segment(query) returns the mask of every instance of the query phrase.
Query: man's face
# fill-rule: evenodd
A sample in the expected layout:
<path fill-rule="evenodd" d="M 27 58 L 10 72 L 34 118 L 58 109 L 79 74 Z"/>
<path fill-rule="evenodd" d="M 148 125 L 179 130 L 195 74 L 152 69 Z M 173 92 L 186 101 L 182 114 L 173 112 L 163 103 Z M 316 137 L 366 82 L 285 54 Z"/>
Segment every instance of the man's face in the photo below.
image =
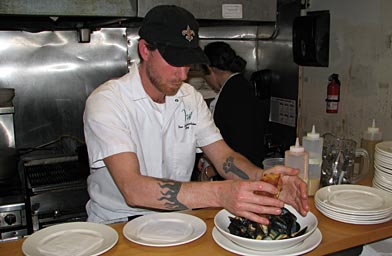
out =
<path fill-rule="evenodd" d="M 183 83 L 187 78 L 188 73 L 191 66 L 178 67 L 172 66 L 166 62 L 157 49 L 152 51 L 150 51 L 149 56 L 145 61 L 147 77 L 155 88 L 162 93 L 166 95 L 171 96 L 175 95 Z"/>

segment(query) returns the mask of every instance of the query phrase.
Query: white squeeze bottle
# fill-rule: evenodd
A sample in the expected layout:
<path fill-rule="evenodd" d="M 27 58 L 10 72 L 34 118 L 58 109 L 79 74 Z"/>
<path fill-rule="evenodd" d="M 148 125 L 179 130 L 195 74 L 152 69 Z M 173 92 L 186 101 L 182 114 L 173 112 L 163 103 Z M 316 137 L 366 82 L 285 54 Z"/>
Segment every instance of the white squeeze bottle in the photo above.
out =
<path fill-rule="evenodd" d="M 290 150 L 286 150 L 285 153 L 285 165 L 290 167 L 299 169 L 300 170 L 299 177 L 303 179 L 306 183 L 308 180 L 308 174 L 309 156 L 307 151 L 305 151 L 304 147 L 300 146 L 299 142 L 299 138 L 297 136 L 295 145 L 290 146 Z"/>
<path fill-rule="evenodd" d="M 361 148 L 366 149 L 369 155 L 369 169 L 368 174 L 372 179 L 374 175 L 374 159 L 375 145 L 380 142 L 382 141 L 382 133 L 378 127 L 376 127 L 375 120 L 376 119 L 373 119 L 372 126 L 370 127 L 363 133 L 363 137 L 361 139 Z"/>
<path fill-rule="evenodd" d="M 322 161 L 323 139 L 320 134 L 315 132 L 315 125 L 312 126 L 312 131 L 307 133 L 307 135 L 302 138 L 302 144 L 305 150 L 309 153 L 308 184 L 308 195 L 313 196 L 320 187 L 321 169 Z"/>

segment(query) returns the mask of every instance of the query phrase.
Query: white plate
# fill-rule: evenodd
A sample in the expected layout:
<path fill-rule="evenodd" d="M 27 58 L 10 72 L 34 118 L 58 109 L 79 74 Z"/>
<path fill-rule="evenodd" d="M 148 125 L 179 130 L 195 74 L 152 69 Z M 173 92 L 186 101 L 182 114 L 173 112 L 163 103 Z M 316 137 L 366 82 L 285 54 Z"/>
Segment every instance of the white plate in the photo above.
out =
<path fill-rule="evenodd" d="M 388 218 L 390 217 L 392 212 L 387 212 L 382 214 L 374 215 L 355 215 L 342 213 L 331 210 L 325 207 L 321 204 L 316 203 L 315 205 L 318 210 L 324 214 L 324 213 L 329 215 L 334 216 L 337 218 L 343 219 L 362 221 L 368 222 L 371 221 L 377 221 Z"/>
<path fill-rule="evenodd" d="M 381 172 L 377 171 L 374 174 L 374 178 L 378 179 L 381 183 L 383 183 L 388 187 L 392 189 L 392 179 L 391 179 L 386 175 Z"/>
<path fill-rule="evenodd" d="M 375 172 L 378 172 L 384 175 L 389 179 L 392 180 L 392 170 L 390 170 L 378 165 L 377 163 L 374 163 Z"/>
<path fill-rule="evenodd" d="M 389 157 L 384 155 L 377 152 L 376 154 L 375 152 L 375 158 L 376 158 L 387 163 L 392 163 L 392 157 Z"/>
<path fill-rule="evenodd" d="M 366 213 L 368 212 L 362 213 L 356 213 L 345 210 L 332 207 L 329 205 L 319 201 L 320 200 L 315 200 L 315 205 L 316 205 L 327 211 L 333 212 L 339 215 L 341 214 L 344 215 L 353 216 L 357 216 L 360 218 L 374 217 L 377 218 L 380 216 L 386 216 L 392 214 L 392 209 L 387 211 L 382 211 L 375 213 Z"/>
<path fill-rule="evenodd" d="M 228 239 L 222 234 L 218 231 L 216 227 L 214 227 L 212 233 L 213 238 L 216 243 L 220 246 L 226 250 L 240 255 L 255 256 L 271 256 L 282 255 L 287 256 L 302 255 L 314 249 L 319 245 L 322 240 L 322 234 L 318 228 L 306 239 L 302 243 L 292 247 L 286 249 L 271 251 L 259 251 L 253 250 L 240 246 Z"/>
<path fill-rule="evenodd" d="M 131 241 L 143 245 L 158 247 L 164 247 L 184 244 L 195 240 L 202 236 L 206 231 L 207 228 L 205 222 L 199 218 L 188 214 L 178 213 L 173 212 L 171 213 L 159 213 L 146 215 L 132 220 L 125 225 L 123 229 L 123 233 L 126 238 Z"/>
<path fill-rule="evenodd" d="M 392 208 L 386 210 L 374 212 L 370 212 L 366 211 L 362 212 L 354 212 L 348 211 L 344 209 L 337 208 L 319 200 L 320 199 L 315 198 L 315 204 L 316 204 L 324 209 L 335 213 L 340 214 L 351 216 L 357 216 L 361 218 L 375 217 L 376 218 L 387 216 L 391 214 L 392 214 Z"/>
<path fill-rule="evenodd" d="M 382 190 L 387 192 L 388 193 L 392 193 L 392 189 L 389 185 L 385 185 L 385 184 L 380 182 L 378 179 L 374 178 L 373 181 L 373 187 L 375 187 Z"/>
<path fill-rule="evenodd" d="M 374 160 L 374 164 L 384 167 L 384 168 L 389 171 L 388 172 L 392 173 L 392 162 L 386 161 L 383 160 L 378 157 L 377 156 L 379 155 L 375 155 Z"/>
<path fill-rule="evenodd" d="M 392 158 L 392 141 L 385 141 L 383 142 L 377 143 L 375 147 L 375 150 L 387 156 L 391 156 Z"/>
<path fill-rule="evenodd" d="M 112 248 L 118 242 L 118 235 L 116 231 L 107 225 L 87 222 L 71 222 L 47 227 L 31 235 L 23 242 L 22 249 L 24 255 L 29 256 L 69 255 L 86 256 L 93 256 L 102 254 Z M 56 251 L 56 255 L 52 253 Z"/>
<path fill-rule="evenodd" d="M 338 216 L 335 214 L 323 211 L 317 204 L 316 207 L 321 213 L 330 218 L 341 222 L 352 224 L 358 224 L 365 225 L 378 224 L 386 222 L 392 219 L 392 216 L 388 215 L 390 216 L 384 218 L 373 220 L 363 220 L 353 219 L 349 217 L 345 216 L 344 217 L 340 216 Z"/>
<path fill-rule="evenodd" d="M 349 219 L 358 220 L 366 220 L 364 221 L 372 220 L 376 220 L 386 218 L 390 216 L 392 212 L 387 212 L 382 214 L 372 215 L 359 215 L 347 214 L 339 212 L 334 211 L 327 208 L 320 204 L 317 203 L 315 204 L 319 211 L 324 212 L 322 213 L 327 213 L 335 215 L 335 216 Z"/>
<path fill-rule="evenodd" d="M 374 168 L 378 170 L 380 170 L 385 173 L 392 176 L 392 168 L 388 168 L 384 166 L 380 165 L 380 163 L 379 162 L 375 160 L 374 163 Z"/>
<path fill-rule="evenodd" d="M 392 158 L 387 158 L 389 159 L 381 157 L 381 155 L 377 154 L 375 154 L 374 159 L 374 161 L 380 165 L 384 166 L 385 167 L 390 170 L 392 169 Z"/>
<path fill-rule="evenodd" d="M 343 210 L 351 214 L 377 214 L 390 211 L 392 210 L 392 199 L 388 193 L 382 190 L 376 188 L 358 185 L 332 185 L 330 186 L 324 187 L 318 190 L 315 195 L 315 199 L 327 206 L 330 209 L 338 211 L 342 211 Z"/>

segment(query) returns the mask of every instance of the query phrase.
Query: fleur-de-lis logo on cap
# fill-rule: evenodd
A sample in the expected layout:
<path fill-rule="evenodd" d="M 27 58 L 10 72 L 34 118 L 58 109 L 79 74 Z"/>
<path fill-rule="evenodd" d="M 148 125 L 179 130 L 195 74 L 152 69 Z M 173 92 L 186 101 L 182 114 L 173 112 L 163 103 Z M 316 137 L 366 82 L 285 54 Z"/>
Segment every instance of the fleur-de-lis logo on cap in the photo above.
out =
<path fill-rule="evenodd" d="M 187 30 L 183 30 L 182 33 L 182 35 L 186 37 L 184 38 L 190 42 L 193 40 L 193 36 L 195 36 L 195 32 L 194 31 L 190 29 L 189 24 L 186 29 Z"/>

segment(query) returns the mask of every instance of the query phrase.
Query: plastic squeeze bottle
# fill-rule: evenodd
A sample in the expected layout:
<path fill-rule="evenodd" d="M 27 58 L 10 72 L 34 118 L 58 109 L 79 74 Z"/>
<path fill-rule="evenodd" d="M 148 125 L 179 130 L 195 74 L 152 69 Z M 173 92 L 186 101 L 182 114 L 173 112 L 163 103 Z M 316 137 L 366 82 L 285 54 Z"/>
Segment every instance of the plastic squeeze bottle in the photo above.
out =
<path fill-rule="evenodd" d="M 312 126 L 312 131 L 307 133 L 307 135 L 302 138 L 302 144 L 305 150 L 309 153 L 308 180 L 308 195 L 313 196 L 320 187 L 321 169 L 322 161 L 323 139 L 320 134 L 315 132 L 315 125 Z"/>
<path fill-rule="evenodd" d="M 366 149 L 369 155 L 369 168 L 368 177 L 369 177 L 373 178 L 374 174 L 374 159 L 375 145 L 380 142 L 382 141 L 382 133 L 378 127 L 376 127 L 375 120 L 376 119 L 373 119 L 372 126 L 370 127 L 363 133 L 363 137 L 361 139 L 361 148 Z"/>
<path fill-rule="evenodd" d="M 299 138 L 297 136 L 295 145 L 290 146 L 290 149 L 285 151 L 285 165 L 290 167 L 299 169 L 300 170 L 299 177 L 303 179 L 306 183 L 308 180 L 308 174 L 309 156 L 307 151 L 305 151 L 304 147 L 300 146 L 299 142 Z"/>

